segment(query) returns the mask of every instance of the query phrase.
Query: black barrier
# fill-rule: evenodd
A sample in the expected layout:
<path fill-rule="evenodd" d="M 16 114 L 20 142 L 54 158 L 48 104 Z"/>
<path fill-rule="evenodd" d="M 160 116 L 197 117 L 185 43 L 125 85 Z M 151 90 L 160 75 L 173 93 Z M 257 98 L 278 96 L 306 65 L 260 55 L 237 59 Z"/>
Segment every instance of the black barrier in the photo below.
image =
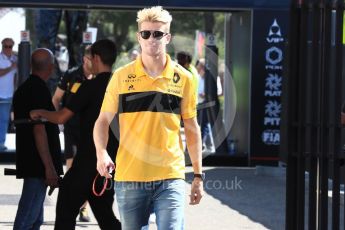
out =
<path fill-rule="evenodd" d="M 17 174 L 17 170 L 15 169 L 5 168 L 4 171 L 4 175 L 7 176 L 16 176 Z M 54 191 L 56 187 L 50 186 L 48 191 L 48 195 L 51 196 Z M 62 181 L 62 177 L 59 177 L 58 181 L 58 185 L 59 187 Z"/>
<path fill-rule="evenodd" d="M 28 119 L 15 119 L 17 120 L 13 120 L 13 124 L 17 125 L 24 124 L 43 124 L 49 122 L 45 119 L 34 120 Z"/>
<path fill-rule="evenodd" d="M 5 168 L 4 171 L 4 175 L 7 176 L 11 176 L 16 175 L 16 169 Z"/>
<path fill-rule="evenodd" d="M 307 226 L 308 229 L 332 229 L 336 230 L 340 228 L 340 159 L 344 158 L 341 148 L 341 119 L 342 93 L 342 51 L 343 5 L 342 1 L 310 1 L 294 0 L 291 6 L 290 17 L 290 33 L 288 47 L 289 56 L 286 75 L 283 82 L 283 92 L 282 138 L 281 153 L 287 161 L 286 208 L 286 229 L 296 230 L 303 229 Z M 332 190 L 332 199 L 328 197 L 328 190 Z M 306 205 L 306 185 L 309 191 Z M 328 208 L 331 203 L 332 207 L 331 216 Z M 332 182 L 332 187 L 328 185 L 330 178 Z M 307 215 L 308 220 L 304 221 Z"/>

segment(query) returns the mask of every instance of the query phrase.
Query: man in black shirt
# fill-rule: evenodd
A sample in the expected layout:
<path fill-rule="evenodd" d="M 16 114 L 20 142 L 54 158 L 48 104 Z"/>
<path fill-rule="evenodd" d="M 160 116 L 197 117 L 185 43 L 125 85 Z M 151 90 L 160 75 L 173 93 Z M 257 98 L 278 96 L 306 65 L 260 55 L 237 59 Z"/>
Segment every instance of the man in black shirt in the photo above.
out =
<path fill-rule="evenodd" d="M 55 229 L 60 230 L 67 230 L 75 228 L 75 220 L 81 206 L 87 199 L 101 229 L 121 229 L 121 225 L 114 215 L 112 208 L 114 197 L 114 189 L 107 189 L 102 196 L 97 197 L 92 194 L 92 186 L 93 180 L 97 174 L 96 163 L 97 163 L 95 146 L 93 140 L 93 130 L 94 124 L 98 116 L 108 82 L 111 76 L 111 69 L 116 57 L 116 48 L 114 43 L 109 40 L 98 40 L 91 47 L 91 54 L 92 70 L 93 74 L 97 74 L 94 79 L 83 82 L 77 91 L 63 109 L 55 112 L 44 110 L 35 110 L 30 113 L 32 119 L 44 118 L 54 123 L 63 124 L 76 113 L 80 113 L 80 118 L 81 126 L 80 131 L 81 137 L 77 152 L 72 166 L 63 179 L 58 196 L 56 215 Z M 113 133 L 109 132 L 110 136 L 108 143 L 108 152 L 113 155 L 110 157 L 114 159 L 118 145 L 118 143 Z"/>
<path fill-rule="evenodd" d="M 76 92 L 84 80 L 92 77 L 90 66 L 91 46 L 87 46 L 85 49 L 83 59 L 83 65 L 75 67 L 68 70 L 66 72 L 60 79 L 57 87 L 52 99 L 55 109 L 58 110 L 66 105 L 70 98 L 70 96 Z M 67 170 L 71 167 L 73 161 L 73 157 L 75 156 L 77 147 L 77 143 L 80 139 L 79 134 L 80 125 L 79 114 L 76 114 L 64 124 L 64 128 L 65 148 L 64 155 L 65 155 Z"/>
<path fill-rule="evenodd" d="M 49 123 L 29 122 L 29 112 L 34 109 L 43 108 L 49 111 L 54 111 L 54 107 L 51 100 L 51 96 L 45 82 L 47 81 L 53 70 L 54 66 L 54 55 L 47 49 L 38 49 L 32 53 L 31 61 L 32 73 L 28 79 L 22 84 L 14 94 L 13 103 L 14 116 L 15 120 L 28 121 L 16 126 L 16 157 L 17 178 L 24 178 L 23 188 L 14 224 L 14 229 L 39 229 L 43 221 L 43 204 L 45 197 L 47 186 L 58 187 L 58 176 L 63 174 L 59 136 L 59 130 L 57 125 Z"/>
<path fill-rule="evenodd" d="M 91 46 L 87 46 L 84 51 L 83 64 L 80 66 L 75 67 L 68 70 L 66 72 L 60 79 L 57 87 L 52 99 L 55 109 L 58 110 L 62 107 L 66 106 L 71 97 L 78 89 L 84 80 L 91 79 L 92 76 L 91 71 Z M 77 152 L 77 145 L 80 139 L 80 123 L 79 114 L 76 114 L 64 124 L 64 155 L 66 162 L 66 167 L 68 171 L 73 163 L 73 159 Z M 90 218 L 88 215 L 87 206 L 87 202 L 85 202 L 80 209 L 79 216 L 79 221 L 85 222 L 89 222 Z"/>

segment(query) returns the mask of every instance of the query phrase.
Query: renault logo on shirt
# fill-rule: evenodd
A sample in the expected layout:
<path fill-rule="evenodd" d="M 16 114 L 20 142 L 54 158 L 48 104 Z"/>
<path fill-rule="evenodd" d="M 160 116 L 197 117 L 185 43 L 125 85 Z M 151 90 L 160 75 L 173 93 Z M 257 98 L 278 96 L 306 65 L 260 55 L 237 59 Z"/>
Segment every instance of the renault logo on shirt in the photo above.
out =
<path fill-rule="evenodd" d="M 175 84 L 179 82 L 180 78 L 179 74 L 175 73 L 174 72 L 173 81 Z"/>
<path fill-rule="evenodd" d="M 135 90 L 134 87 L 134 85 L 131 85 L 128 87 L 128 91 Z"/>

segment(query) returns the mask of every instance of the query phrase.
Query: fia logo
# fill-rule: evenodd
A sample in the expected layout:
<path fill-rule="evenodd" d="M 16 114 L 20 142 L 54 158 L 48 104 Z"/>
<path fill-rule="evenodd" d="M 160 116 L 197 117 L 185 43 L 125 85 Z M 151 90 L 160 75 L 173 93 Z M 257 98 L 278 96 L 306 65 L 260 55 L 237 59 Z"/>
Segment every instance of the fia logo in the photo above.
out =
<path fill-rule="evenodd" d="M 280 130 L 272 130 L 268 129 L 270 130 L 264 130 L 261 137 L 264 144 L 269 145 L 279 145 L 280 143 Z"/>
<path fill-rule="evenodd" d="M 135 86 L 131 84 L 128 88 L 128 92 L 129 91 L 135 90 L 134 87 Z"/>
<path fill-rule="evenodd" d="M 179 82 L 180 78 L 180 76 L 176 73 L 174 73 L 173 80 L 173 81 L 175 84 Z"/>
<path fill-rule="evenodd" d="M 128 79 L 132 79 L 136 78 L 136 75 L 134 74 L 129 74 L 128 77 Z"/>

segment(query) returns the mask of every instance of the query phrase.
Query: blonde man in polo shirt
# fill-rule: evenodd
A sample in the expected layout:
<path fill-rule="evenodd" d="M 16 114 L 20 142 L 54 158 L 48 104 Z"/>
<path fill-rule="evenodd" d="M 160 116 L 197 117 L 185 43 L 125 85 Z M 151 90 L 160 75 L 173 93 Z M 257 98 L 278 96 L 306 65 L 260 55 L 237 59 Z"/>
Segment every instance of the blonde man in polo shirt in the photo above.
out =
<path fill-rule="evenodd" d="M 158 6 L 139 11 L 137 15 L 138 29 L 137 38 L 142 50 L 141 56 L 131 63 L 116 70 L 111 79 L 106 92 L 100 114 L 94 128 L 94 137 L 97 153 L 97 170 L 103 176 L 110 178 L 109 169 L 114 168 L 114 164 L 108 155 L 105 147 L 107 142 L 109 125 L 115 114 L 119 114 L 120 134 L 120 144 L 116 159 L 115 190 L 121 219 L 122 229 L 139 229 L 148 224 L 149 214 L 154 210 L 158 229 L 184 229 L 185 165 L 183 149 L 180 133 L 180 121 L 182 116 L 185 127 L 185 133 L 190 156 L 193 164 L 194 174 L 189 204 L 194 205 L 200 202 L 203 192 L 203 181 L 200 132 L 196 119 L 196 100 L 195 87 L 190 73 L 172 60 L 166 52 L 166 45 L 171 41 L 170 26 L 172 18 L 169 12 Z"/>

